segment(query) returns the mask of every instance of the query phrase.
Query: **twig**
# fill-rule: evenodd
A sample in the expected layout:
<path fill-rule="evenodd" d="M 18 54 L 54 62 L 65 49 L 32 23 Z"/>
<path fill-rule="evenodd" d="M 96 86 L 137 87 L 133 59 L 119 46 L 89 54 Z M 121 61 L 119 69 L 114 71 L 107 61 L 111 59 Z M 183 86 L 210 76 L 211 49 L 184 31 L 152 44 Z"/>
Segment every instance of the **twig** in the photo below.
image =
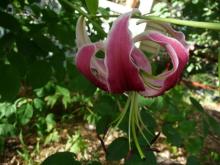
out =
<path fill-rule="evenodd" d="M 103 149 L 105 153 L 106 155 L 107 153 L 107 149 L 103 140 L 97 132 L 97 137 L 100 142 Z"/>
<path fill-rule="evenodd" d="M 160 132 L 159 131 L 153 139 L 152 139 L 150 143 L 151 145 L 154 144 L 159 137 L 160 136 Z"/>
<path fill-rule="evenodd" d="M 209 85 L 206 85 L 199 82 L 187 80 L 188 79 L 182 79 L 182 82 L 187 86 L 191 86 L 197 88 L 199 88 L 207 90 L 220 90 L 218 87 Z"/>

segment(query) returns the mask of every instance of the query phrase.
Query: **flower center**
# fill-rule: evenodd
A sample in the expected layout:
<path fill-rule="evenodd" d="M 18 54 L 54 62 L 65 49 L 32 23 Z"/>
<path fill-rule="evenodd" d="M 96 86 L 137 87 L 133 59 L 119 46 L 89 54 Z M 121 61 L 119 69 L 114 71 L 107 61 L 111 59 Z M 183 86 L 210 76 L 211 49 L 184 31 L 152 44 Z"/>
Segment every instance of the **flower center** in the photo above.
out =
<path fill-rule="evenodd" d="M 138 140 L 138 138 L 137 134 L 140 134 L 144 139 L 149 146 L 150 144 L 148 140 L 144 134 L 144 130 L 146 130 L 150 133 L 152 134 L 148 129 L 144 123 L 141 117 L 140 112 L 138 101 L 138 98 L 139 96 L 137 92 L 130 92 L 128 98 L 128 99 L 123 110 L 116 120 L 111 124 L 115 123 L 117 124 L 113 127 L 118 127 L 126 115 L 127 111 L 129 110 L 128 129 L 128 137 L 129 149 L 130 151 L 132 147 L 131 146 L 132 142 L 134 142 L 134 144 L 139 153 L 141 158 L 144 159 L 145 157 L 144 153 Z"/>

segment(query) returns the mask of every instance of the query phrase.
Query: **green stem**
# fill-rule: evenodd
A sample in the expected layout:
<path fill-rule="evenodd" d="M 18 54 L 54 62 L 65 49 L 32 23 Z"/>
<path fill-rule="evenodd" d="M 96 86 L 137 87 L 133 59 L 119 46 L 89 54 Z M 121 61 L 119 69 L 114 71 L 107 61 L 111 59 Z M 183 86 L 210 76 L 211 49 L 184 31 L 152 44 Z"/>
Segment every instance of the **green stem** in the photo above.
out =
<path fill-rule="evenodd" d="M 218 73 L 219 85 L 219 89 L 220 87 L 220 47 L 218 50 Z"/>
<path fill-rule="evenodd" d="M 136 135 L 136 131 L 135 127 L 136 123 L 135 118 L 135 113 L 137 113 L 138 109 L 137 98 L 137 94 L 138 93 L 134 92 L 132 100 L 133 104 L 133 106 L 131 106 L 131 110 L 132 114 L 130 115 L 132 115 L 131 122 L 131 129 L 135 145 L 141 157 L 141 159 L 145 158 L 145 156 L 141 148 Z"/>
<path fill-rule="evenodd" d="M 136 122 L 136 124 L 138 128 L 139 131 L 144 139 L 149 146 L 150 144 L 150 143 L 144 134 L 139 124 Z"/>
<path fill-rule="evenodd" d="M 152 132 L 149 130 L 148 129 L 146 125 L 144 123 L 140 114 L 140 112 L 138 112 L 138 118 L 141 124 L 146 131 L 148 131 L 148 133 L 151 133 L 149 134 L 153 136 Z"/>
<path fill-rule="evenodd" d="M 189 26 L 199 28 L 207 29 L 216 30 L 220 31 L 220 23 L 207 22 L 197 21 L 184 20 L 172 18 L 162 18 L 157 16 L 153 16 L 147 15 L 149 16 L 134 15 L 133 18 L 137 18 L 147 20 L 162 22 L 165 22 L 180 25 Z M 80 7 L 76 6 L 67 0 L 58 0 L 63 3 L 72 9 L 77 11 L 82 15 L 88 19 L 97 29 L 97 31 L 101 33 L 102 35 L 106 36 L 106 34 L 103 29 L 99 24 L 92 20 L 94 19 L 91 18 L 98 17 L 107 17 L 105 16 L 112 17 L 117 17 L 120 15 L 104 15 L 98 16 L 94 15 L 90 15 L 83 11 Z"/>
<path fill-rule="evenodd" d="M 220 23 L 209 22 L 199 21 L 184 20 L 172 18 L 162 18 L 158 16 L 146 15 L 148 16 L 134 15 L 131 17 L 134 18 L 148 20 L 160 22 L 172 23 L 173 24 L 187 26 L 198 28 L 209 29 L 213 30 L 217 30 L 220 31 Z M 107 17 L 102 15 L 96 16 L 92 15 L 91 17 Z M 108 17 L 117 17 L 120 15 L 108 15 Z"/>
<path fill-rule="evenodd" d="M 124 108 L 123 109 L 123 110 L 115 120 L 109 124 L 110 126 L 116 122 L 117 122 L 115 126 L 113 127 L 117 128 L 120 124 L 124 118 L 127 112 L 128 108 L 129 107 L 131 98 L 129 94 L 128 99 L 126 103 Z"/>
<path fill-rule="evenodd" d="M 131 102 L 129 114 L 128 127 L 128 136 L 129 150 L 131 150 L 131 129 L 132 115 L 133 106 L 134 102 L 133 93 L 130 93 L 129 96 L 129 98 L 131 94 Z"/>
<path fill-rule="evenodd" d="M 143 19 L 155 21 L 164 22 L 180 25 L 189 26 L 199 28 L 209 29 L 214 30 L 219 30 L 220 32 L 220 23 L 205 22 L 197 21 L 182 20 L 173 18 L 163 18 L 156 16 L 134 16 L 142 19 Z"/>
<path fill-rule="evenodd" d="M 102 34 L 104 36 L 106 36 L 106 34 L 102 27 L 97 23 L 94 21 L 93 20 L 91 16 L 85 12 L 78 6 L 76 6 L 72 3 L 67 0 L 58 0 L 62 3 L 63 3 L 73 10 L 79 11 L 78 12 L 89 20 L 94 26 L 95 27 L 96 27 L 98 32 Z"/>
<path fill-rule="evenodd" d="M 139 125 L 141 124 L 143 126 L 140 120 L 141 119 L 139 115 L 138 100 L 137 102 L 136 100 L 135 105 L 136 103 L 135 108 L 136 106 L 135 111 L 135 116 L 134 114 L 135 119 L 135 123 L 139 131 L 144 139 L 147 143 L 149 146 L 150 144 L 150 143 L 144 134 L 145 133 L 141 130 L 144 129 Z M 146 127 L 145 124 L 144 126 Z"/>

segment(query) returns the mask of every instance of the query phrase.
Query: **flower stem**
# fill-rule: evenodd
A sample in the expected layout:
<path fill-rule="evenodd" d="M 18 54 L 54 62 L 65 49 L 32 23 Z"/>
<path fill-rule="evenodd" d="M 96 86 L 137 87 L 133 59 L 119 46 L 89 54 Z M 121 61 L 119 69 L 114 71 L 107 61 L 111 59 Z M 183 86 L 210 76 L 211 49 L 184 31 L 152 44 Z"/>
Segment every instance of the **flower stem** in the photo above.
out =
<path fill-rule="evenodd" d="M 219 90 L 220 88 L 220 47 L 218 50 L 218 72 L 219 86 Z"/>
<path fill-rule="evenodd" d="M 144 160 L 145 156 L 141 148 L 137 138 L 135 126 L 136 126 L 136 122 L 138 122 L 138 120 L 136 118 L 137 115 L 135 114 L 138 113 L 138 106 L 137 99 L 138 95 L 135 91 L 133 94 L 133 100 L 132 98 L 133 103 L 131 107 L 132 116 L 131 120 L 132 120 L 131 122 L 131 126 L 133 138 L 135 145 L 141 157 L 142 160 L 143 158 Z"/>
<path fill-rule="evenodd" d="M 206 22 L 197 21 L 183 20 L 172 18 L 163 18 L 156 16 L 135 16 L 135 17 L 147 20 L 157 21 L 161 22 L 165 22 L 179 25 L 189 26 L 198 28 L 202 28 L 207 29 L 216 30 L 220 31 L 220 23 Z"/>
<path fill-rule="evenodd" d="M 122 113 L 120 115 L 117 123 L 115 127 L 118 127 L 124 118 L 127 112 L 128 108 L 130 104 L 130 100 L 131 100 L 130 96 L 129 96 L 124 108 Z"/>
<path fill-rule="evenodd" d="M 172 18 L 162 18 L 158 16 L 146 15 L 148 16 L 134 15 L 133 18 L 137 18 L 147 20 L 162 22 L 165 22 L 180 25 L 189 26 L 199 28 L 207 29 L 216 30 L 220 31 L 220 23 L 208 22 L 197 21 L 185 20 L 178 19 Z M 106 34 L 103 29 L 99 24 L 92 20 L 94 19 L 91 18 L 98 17 L 117 17 L 120 15 L 102 15 L 96 16 L 98 15 L 92 15 L 88 14 L 81 9 L 80 7 L 76 6 L 72 3 L 67 0 L 58 0 L 62 3 L 66 5 L 70 8 L 77 11 L 82 15 L 87 18 L 88 18 L 89 21 L 96 27 L 98 32 L 99 32 L 104 36 L 106 36 Z"/>
<path fill-rule="evenodd" d="M 131 94 L 131 102 L 129 114 L 128 127 L 128 136 L 129 150 L 131 150 L 131 130 L 132 116 L 133 102 L 133 93 L 131 93 L 130 95 L 129 93 L 129 98 Z"/>
<path fill-rule="evenodd" d="M 173 24 L 187 26 L 198 28 L 208 29 L 220 31 L 220 22 L 209 22 L 199 21 L 185 20 L 173 18 L 164 18 L 157 16 L 147 15 L 143 16 L 139 15 L 133 15 L 132 18 L 136 18 L 139 19 L 155 21 L 160 22 L 172 23 Z M 91 15 L 91 17 L 107 17 L 103 15 L 94 16 L 96 15 Z M 120 15 L 115 15 L 116 14 L 112 15 L 106 15 L 109 17 L 117 17 Z"/>

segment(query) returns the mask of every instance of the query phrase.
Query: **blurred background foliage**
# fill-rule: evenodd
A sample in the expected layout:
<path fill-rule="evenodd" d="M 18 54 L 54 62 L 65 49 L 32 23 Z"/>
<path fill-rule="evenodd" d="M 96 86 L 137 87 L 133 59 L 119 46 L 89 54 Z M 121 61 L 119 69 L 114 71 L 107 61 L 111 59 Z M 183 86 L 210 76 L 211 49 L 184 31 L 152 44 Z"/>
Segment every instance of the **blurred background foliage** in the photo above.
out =
<path fill-rule="evenodd" d="M 89 20 L 88 31 L 93 41 L 101 40 L 105 36 L 95 24 L 101 25 L 104 19 L 108 20 L 109 9 L 97 8 L 98 1 L 80 0 L 71 0 L 72 7 L 63 1 L 51 0 L 2 0 L 0 4 L 0 124 L 0 155 L 0 161 L 7 161 L 7 149 L 10 139 L 18 139 L 19 146 L 16 153 L 23 164 L 37 164 L 36 156 L 40 153 L 43 147 L 62 141 L 63 135 L 60 130 L 65 129 L 66 124 L 73 125 L 77 123 L 87 123 L 95 125 L 98 139 L 103 143 L 110 124 L 120 114 L 120 106 L 125 104 L 126 96 L 111 95 L 98 90 L 77 71 L 74 64 L 74 57 L 76 52 L 75 39 L 75 29 L 76 21 L 80 14 L 75 8 L 82 8 L 84 12 L 93 15 L 97 13 L 103 15 L 103 18 L 95 17 Z M 142 118 L 149 131 L 145 133 L 149 141 L 147 148 L 165 145 L 174 158 L 179 156 L 179 150 L 186 159 L 187 165 L 206 164 L 220 164 L 220 158 L 219 137 L 220 139 L 219 111 L 207 111 L 198 101 L 215 104 L 219 103 L 218 79 L 217 75 L 218 57 L 220 45 L 220 32 L 181 26 L 174 26 L 184 32 L 188 41 L 194 44 L 195 48 L 191 51 L 189 64 L 179 85 L 163 96 L 149 99 L 140 97 Z M 166 0 L 155 1 L 152 13 L 164 17 L 173 17 L 183 19 L 200 21 L 219 22 L 220 18 L 220 2 L 216 0 Z M 83 162 L 87 164 L 100 164 L 100 156 L 97 151 L 93 151 L 93 157 L 88 160 L 85 155 L 87 144 L 80 131 L 76 129 L 67 133 L 64 150 L 69 152 L 60 152 L 48 158 L 43 164 L 48 164 L 59 161 L 69 164 Z M 160 153 L 146 150 L 146 144 L 142 142 L 142 146 L 146 151 L 146 160 L 139 159 L 136 149 L 131 154 L 128 150 L 128 140 L 125 135 L 127 128 L 126 119 L 119 126 L 122 136 L 116 139 L 106 148 L 106 161 L 118 161 L 126 157 L 125 164 L 156 164 L 156 158 L 159 163 Z M 157 132 L 162 132 L 164 138 L 155 144 Z M 28 148 L 30 136 L 33 140 L 32 149 Z M 79 160 L 78 154 L 82 155 Z M 139 140 L 143 141 L 140 135 Z M 218 146 L 213 148 L 211 145 Z"/>

